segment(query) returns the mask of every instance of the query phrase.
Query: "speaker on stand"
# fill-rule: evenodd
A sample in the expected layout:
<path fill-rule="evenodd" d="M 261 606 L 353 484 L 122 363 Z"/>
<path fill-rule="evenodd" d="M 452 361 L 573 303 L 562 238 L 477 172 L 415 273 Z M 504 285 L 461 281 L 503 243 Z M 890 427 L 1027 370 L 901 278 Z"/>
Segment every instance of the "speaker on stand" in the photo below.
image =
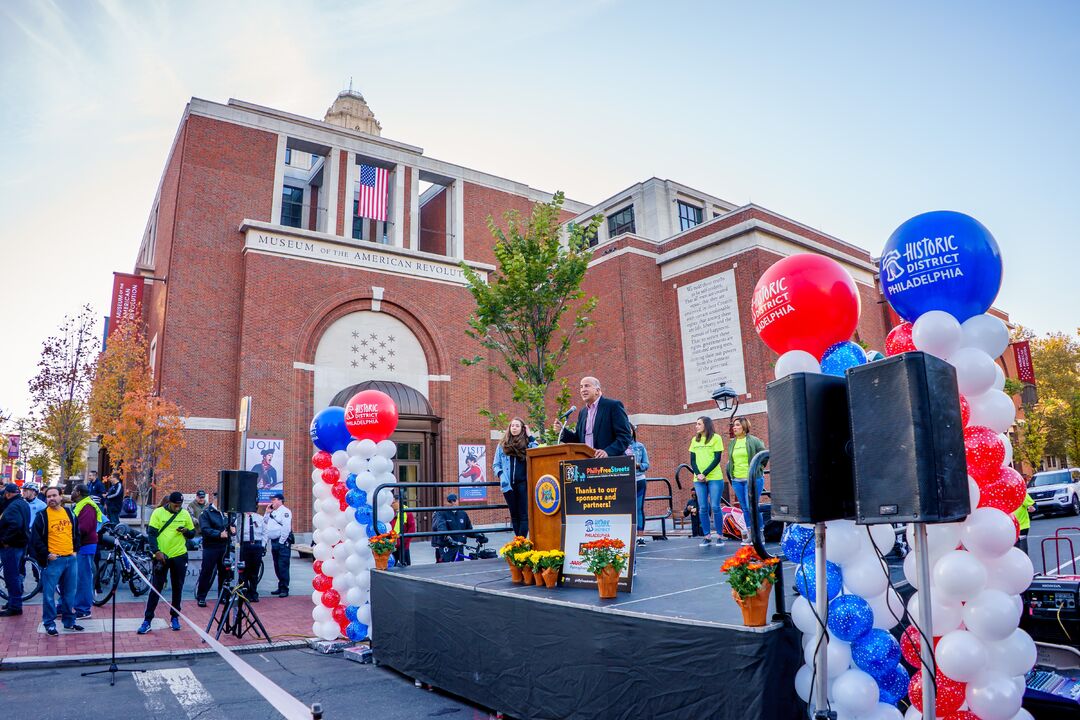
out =
<path fill-rule="evenodd" d="M 237 527 L 239 532 L 230 545 L 229 552 L 233 559 L 232 565 L 235 569 L 223 586 L 206 629 L 207 634 L 217 623 L 216 639 L 223 631 L 239 639 L 250 629 L 270 642 L 270 637 L 250 602 L 243 594 L 239 578 L 244 564 L 237 560 L 240 556 L 239 548 L 244 534 L 243 513 L 256 512 L 258 508 L 257 473 L 243 470 L 220 470 L 219 475 L 218 500 L 221 511 L 227 514 L 229 525 Z M 237 525 L 236 516 L 241 515 L 241 520 Z"/>

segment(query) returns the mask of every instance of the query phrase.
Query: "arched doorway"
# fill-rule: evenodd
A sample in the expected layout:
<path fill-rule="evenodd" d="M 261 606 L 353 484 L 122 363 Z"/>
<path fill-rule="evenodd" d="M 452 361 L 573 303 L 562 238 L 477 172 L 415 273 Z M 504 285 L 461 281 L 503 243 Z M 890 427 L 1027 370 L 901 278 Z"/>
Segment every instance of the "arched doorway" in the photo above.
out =
<path fill-rule="evenodd" d="M 341 390 L 330 401 L 331 406 L 345 406 L 355 393 L 371 389 L 380 391 L 391 397 L 397 406 L 399 415 L 398 427 L 390 439 L 397 445 L 395 469 L 399 482 L 439 482 L 440 461 L 438 435 L 441 418 L 437 417 L 427 399 L 416 389 L 402 383 L 382 380 L 369 380 Z M 406 504 L 412 507 L 427 507 L 437 505 L 439 497 L 438 488 L 412 488 L 406 492 Z M 416 513 L 418 530 L 430 530 L 430 513 Z"/>

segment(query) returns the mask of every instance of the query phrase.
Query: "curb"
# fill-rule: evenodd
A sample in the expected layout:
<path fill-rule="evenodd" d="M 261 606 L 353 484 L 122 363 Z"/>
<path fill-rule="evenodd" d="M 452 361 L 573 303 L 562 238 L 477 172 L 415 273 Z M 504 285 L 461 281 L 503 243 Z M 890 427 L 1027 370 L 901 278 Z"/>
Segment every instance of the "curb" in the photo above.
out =
<path fill-rule="evenodd" d="M 38 656 L 0 659 L 0 672 L 8 672 L 18 670 L 47 669 L 93 665 L 109 665 L 110 655 L 68 655 L 66 656 Z M 150 651 L 130 653 L 120 653 L 116 655 L 117 662 L 143 662 L 147 663 L 217 654 L 211 647 L 169 651 Z M 308 647 L 308 640 L 289 640 L 277 643 L 263 643 L 228 648 L 233 652 L 239 654 L 284 650 Z"/>

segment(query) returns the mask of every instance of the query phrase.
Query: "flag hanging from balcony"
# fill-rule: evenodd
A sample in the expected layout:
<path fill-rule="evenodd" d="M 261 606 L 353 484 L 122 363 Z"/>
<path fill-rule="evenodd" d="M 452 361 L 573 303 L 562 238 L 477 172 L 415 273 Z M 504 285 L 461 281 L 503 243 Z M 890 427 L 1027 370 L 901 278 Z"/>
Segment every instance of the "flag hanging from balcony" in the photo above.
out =
<path fill-rule="evenodd" d="M 387 169 L 361 164 L 360 169 L 358 202 L 356 216 L 382 221 L 387 220 L 388 176 Z"/>

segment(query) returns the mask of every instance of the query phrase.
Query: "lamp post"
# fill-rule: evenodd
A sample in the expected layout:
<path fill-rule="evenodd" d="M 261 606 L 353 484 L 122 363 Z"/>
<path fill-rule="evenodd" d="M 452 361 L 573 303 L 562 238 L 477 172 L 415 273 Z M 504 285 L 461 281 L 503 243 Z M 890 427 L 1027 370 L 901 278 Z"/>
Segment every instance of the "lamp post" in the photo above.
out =
<path fill-rule="evenodd" d="M 727 386 L 725 382 L 721 382 L 720 386 L 712 392 L 711 396 L 721 414 L 730 412 L 728 417 L 729 435 L 730 435 L 734 417 L 737 412 L 739 404 L 739 394 L 733 389 Z"/>

